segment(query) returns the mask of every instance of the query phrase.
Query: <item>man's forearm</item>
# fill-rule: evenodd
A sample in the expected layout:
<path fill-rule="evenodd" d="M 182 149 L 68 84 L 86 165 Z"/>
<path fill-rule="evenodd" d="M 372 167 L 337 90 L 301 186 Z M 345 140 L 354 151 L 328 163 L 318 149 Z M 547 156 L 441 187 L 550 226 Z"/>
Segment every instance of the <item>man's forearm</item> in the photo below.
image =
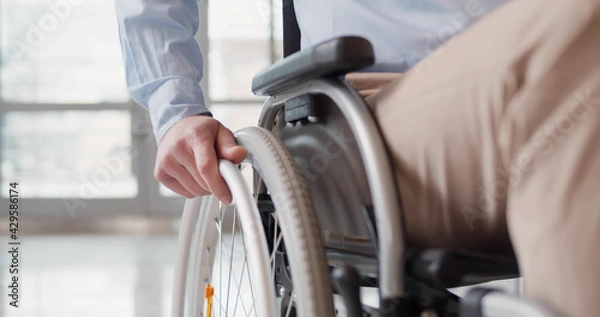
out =
<path fill-rule="evenodd" d="M 199 46 L 194 37 L 199 25 L 198 6 L 196 0 L 116 0 L 116 8 L 123 59 L 125 64 L 128 90 L 135 101 L 150 111 L 156 137 L 158 142 L 171 126 L 187 116 L 208 112 L 199 83 L 202 78 L 203 61 Z"/>

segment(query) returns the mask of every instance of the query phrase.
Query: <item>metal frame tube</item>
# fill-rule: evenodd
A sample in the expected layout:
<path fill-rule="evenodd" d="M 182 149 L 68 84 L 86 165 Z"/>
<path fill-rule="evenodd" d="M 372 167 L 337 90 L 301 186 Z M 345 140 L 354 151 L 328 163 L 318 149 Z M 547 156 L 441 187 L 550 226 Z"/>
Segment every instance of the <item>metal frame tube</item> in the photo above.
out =
<path fill-rule="evenodd" d="M 500 292 L 490 292 L 481 299 L 481 304 L 482 316 L 489 317 L 502 317 L 506 316 L 519 317 L 559 317 L 560 315 L 540 303 L 526 301 L 521 298 L 516 297 Z"/>
<path fill-rule="evenodd" d="M 271 130 L 277 112 L 286 100 L 304 94 L 323 94 L 332 99 L 342 112 L 353 132 L 364 164 L 373 204 L 378 234 L 379 266 L 379 289 L 381 298 L 397 298 L 404 295 L 404 256 L 405 248 L 401 210 L 391 163 L 389 159 L 387 150 L 377 125 L 367 106 L 357 92 L 347 84 L 337 79 L 316 79 L 311 81 L 298 85 L 271 97 L 266 101 L 260 116 L 259 126 Z"/>

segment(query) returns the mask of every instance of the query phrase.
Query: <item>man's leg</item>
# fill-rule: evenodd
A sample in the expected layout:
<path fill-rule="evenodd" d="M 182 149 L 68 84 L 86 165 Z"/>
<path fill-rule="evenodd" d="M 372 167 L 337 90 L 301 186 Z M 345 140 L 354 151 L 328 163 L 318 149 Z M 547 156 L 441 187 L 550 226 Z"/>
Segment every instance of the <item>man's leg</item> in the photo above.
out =
<path fill-rule="evenodd" d="M 527 297 L 542 301 L 571 316 L 596 316 L 600 310 L 600 0 L 555 1 L 532 0 L 510 2 L 450 41 L 370 100 L 395 163 L 410 245 L 464 247 L 488 251 L 506 250 L 510 248 L 508 234 L 519 260 Z"/>

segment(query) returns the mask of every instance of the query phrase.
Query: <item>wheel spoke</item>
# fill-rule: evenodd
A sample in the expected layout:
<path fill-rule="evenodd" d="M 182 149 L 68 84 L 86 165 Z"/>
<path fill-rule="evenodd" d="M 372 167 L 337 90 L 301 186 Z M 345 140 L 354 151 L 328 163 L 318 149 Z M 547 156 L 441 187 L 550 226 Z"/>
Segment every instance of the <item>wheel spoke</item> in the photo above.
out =
<path fill-rule="evenodd" d="M 223 206 L 221 202 L 219 202 L 219 227 L 218 225 L 219 231 L 219 240 L 221 244 L 221 248 L 219 264 L 219 298 L 222 298 L 222 282 L 223 252 L 222 247 L 224 243 L 223 240 L 222 224 L 223 218 Z M 221 309 L 219 313 L 219 316 L 222 317 L 222 305 L 220 303 Z"/>
<path fill-rule="evenodd" d="M 244 265 L 243 265 L 241 274 L 240 279 L 240 283 L 236 286 L 238 287 L 236 296 L 236 300 L 234 306 L 233 316 L 236 316 L 237 309 L 241 293 L 241 282 L 243 279 L 243 277 L 247 267 L 247 256 L 245 256 L 244 259 Z M 242 299 L 242 304 L 243 306 L 244 302 Z M 245 313 L 246 312 L 245 310 L 245 306 L 244 309 Z M 249 280 L 251 280 L 250 278 L 249 276 Z"/>
<path fill-rule="evenodd" d="M 276 248 L 274 244 L 272 251 L 271 258 L 270 256 L 271 270 L 271 279 L 274 280 L 275 274 L 275 266 L 276 264 L 274 260 L 274 256 L 276 253 L 277 248 Z M 273 239 L 274 240 L 271 240 L 276 242 L 277 238 L 278 220 L 275 214 L 274 213 L 270 215 L 273 217 L 274 221 L 273 227 L 274 229 Z"/>
<path fill-rule="evenodd" d="M 213 301 L 215 301 L 218 306 L 220 310 L 219 311 L 219 315 L 221 315 L 224 311 L 224 309 L 222 305 L 219 297 L 215 296 L 213 296 Z M 214 303 L 213 306 L 214 307 L 215 307 Z"/>
<path fill-rule="evenodd" d="M 227 286 L 227 296 L 225 312 L 227 317 L 228 315 L 230 292 L 231 280 L 233 269 L 234 251 L 236 232 L 236 213 L 237 209 L 234 209 L 233 213 L 232 230 L 232 234 L 231 232 L 232 239 L 230 251 L 229 268 Z"/>
<path fill-rule="evenodd" d="M 255 308 L 256 302 L 253 289 L 252 280 L 251 276 L 250 275 L 250 271 L 247 260 L 247 254 L 245 257 L 245 263 L 244 267 L 248 273 L 249 278 L 248 279 L 248 283 L 250 288 L 250 292 L 252 299 L 252 304 L 253 302 L 252 309 L 254 309 L 255 311 L 255 315 L 256 313 L 256 312 Z M 244 246 L 246 245 L 245 240 L 245 236 L 243 230 L 241 233 L 242 241 Z"/>
<path fill-rule="evenodd" d="M 246 316 L 250 316 L 253 311 L 254 313 L 255 317 L 257 313 L 255 309 L 255 305 L 253 305 L 250 311 Z"/>
<path fill-rule="evenodd" d="M 223 213 L 221 208 L 220 222 L 216 218 L 217 229 L 219 233 L 220 249 L 219 255 L 220 259 L 219 274 L 219 293 L 221 298 L 223 294 L 223 280 L 222 276 L 223 260 L 230 263 L 234 260 L 233 251 L 233 241 L 231 246 L 228 245 L 223 237 L 222 226 Z M 236 274 L 233 270 L 231 264 L 228 274 L 230 275 L 229 280 L 233 280 L 236 285 L 241 285 L 243 276 L 238 279 Z M 221 306 L 220 315 L 225 311 L 225 316 L 228 316 L 228 312 L 229 290 L 227 292 L 226 307 L 224 308 L 221 301 L 219 301 L 219 305 Z M 248 315 L 247 307 L 242 299 L 241 304 L 245 314 Z M 249 273 L 249 271 L 247 260 L 245 264 L 246 269 Z M 231 255 L 225 252 L 227 250 L 232 250 Z M 252 283 L 249 277 L 249 283 L 252 290 L 251 282 Z M 242 240 L 243 238 L 243 232 L 241 232 Z M 254 296 L 253 291 L 251 296 Z M 235 226 L 234 229 L 235 233 Z"/>
<path fill-rule="evenodd" d="M 277 253 L 277 249 L 281 244 L 283 238 L 282 234 L 279 234 L 276 238 L 273 252 L 271 255 L 270 260 L 273 264 L 273 270 L 275 266 L 275 258 Z"/>
<path fill-rule="evenodd" d="M 285 317 L 289 317 L 291 313 L 292 307 L 295 300 L 294 301 L 295 296 L 295 292 L 293 291 L 292 291 L 286 312 Z"/>

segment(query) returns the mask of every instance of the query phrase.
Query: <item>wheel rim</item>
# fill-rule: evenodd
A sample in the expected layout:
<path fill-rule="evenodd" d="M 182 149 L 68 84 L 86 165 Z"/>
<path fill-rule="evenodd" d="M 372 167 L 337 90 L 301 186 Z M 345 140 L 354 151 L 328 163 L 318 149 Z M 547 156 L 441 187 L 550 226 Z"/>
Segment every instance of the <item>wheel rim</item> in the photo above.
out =
<path fill-rule="evenodd" d="M 271 246 L 270 251 L 265 239 L 266 251 L 261 261 L 266 268 L 266 277 L 260 285 L 268 285 L 264 292 L 259 292 L 253 286 L 253 291 L 248 294 L 267 294 L 251 300 L 256 301 L 266 298 L 272 299 L 273 303 L 256 307 L 272 307 L 269 312 L 257 316 L 326 316 L 333 315 L 329 277 L 323 246 L 321 234 L 314 210 L 301 174 L 294 162 L 280 142 L 266 130 L 258 128 L 246 128 L 236 132 L 236 142 L 248 150 L 247 162 L 260 173 L 272 196 L 272 205 L 276 205 L 278 209 L 275 217 L 269 216 L 276 231 L 269 231 L 269 238 L 278 241 L 277 246 L 284 238 L 286 247 L 283 258 L 289 257 L 289 262 L 279 266 L 283 272 L 294 276 L 293 289 L 287 287 L 288 294 L 287 298 L 281 296 L 275 301 L 275 280 L 280 285 L 281 277 L 273 278 L 275 265 L 270 259 L 280 259 L 271 252 L 280 248 Z M 213 221 L 221 212 L 218 202 L 214 197 L 202 198 L 200 212 L 194 212 L 194 207 L 198 205 L 199 199 L 191 199 L 187 201 L 182 220 L 182 231 L 180 232 L 173 303 L 173 317 L 194 316 L 206 316 L 204 294 L 205 283 L 213 280 L 214 263 L 219 263 L 219 259 L 214 259 L 215 250 L 207 254 L 200 248 L 208 244 L 216 247 L 218 241 L 218 227 L 223 234 L 223 224 Z M 230 304 L 219 304 L 219 308 L 213 316 L 240 314 L 241 306 L 235 307 L 235 299 L 230 299 Z M 249 194 L 248 188 L 259 188 L 260 192 L 267 193 L 264 185 L 260 184 L 245 186 L 240 190 L 232 188 L 234 184 L 245 183 L 228 180 L 220 164 L 221 174 L 233 193 L 239 191 Z M 261 232 L 261 237 L 265 237 L 263 225 L 264 215 L 262 219 L 257 209 L 253 214 L 259 218 L 255 227 L 244 232 Z M 217 293 L 222 289 L 227 293 L 224 282 L 220 282 Z M 237 296 L 237 291 L 230 288 L 228 297 Z M 250 194 L 251 208 L 256 208 L 256 203 Z M 190 239 L 190 228 L 195 228 L 194 237 Z M 238 285 L 240 281 L 235 281 L 232 273 L 232 285 Z M 225 250 L 231 250 L 231 244 L 226 244 Z M 246 308 L 246 314 L 254 314 Z M 297 290 L 297 297 L 291 293 Z M 231 308 L 222 310 L 221 306 Z M 189 251 L 191 239 L 193 245 Z M 250 251 L 251 257 L 256 253 Z M 252 280 L 252 285 L 258 284 Z M 219 296 L 219 302 L 224 301 Z M 234 193 L 234 200 L 238 203 Z M 232 166 L 239 176 L 238 171 Z"/>
<path fill-rule="evenodd" d="M 226 207 L 219 203 L 211 218 L 212 226 L 212 234 L 216 236 L 216 243 L 214 247 L 208 246 L 200 251 L 205 258 L 212 259 L 212 266 L 209 261 L 203 284 L 199 294 L 209 283 L 214 289 L 211 317 L 232 316 L 261 316 L 256 305 L 257 298 L 254 296 L 266 296 L 264 295 L 257 295 L 248 261 L 245 236 L 240 224 L 238 205 L 235 201 L 231 206 Z M 283 247 L 283 234 L 279 227 L 279 221 L 276 212 L 269 212 L 268 216 L 271 220 L 270 224 L 272 228 L 269 238 L 272 242 L 269 247 L 268 265 L 270 269 L 270 285 L 277 299 L 275 300 L 277 316 L 295 316 L 295 298 L 291 284 L 284 285 L 274 282 L 281 279 L 280 276 L 290 275 L 289 270 L 281 265 L 284 256 L 281 251 Z M 244 168 L 251 169 L 247 164 L 243 164 Z M 205 316 L 209 314 L 204 306 Z"/>

